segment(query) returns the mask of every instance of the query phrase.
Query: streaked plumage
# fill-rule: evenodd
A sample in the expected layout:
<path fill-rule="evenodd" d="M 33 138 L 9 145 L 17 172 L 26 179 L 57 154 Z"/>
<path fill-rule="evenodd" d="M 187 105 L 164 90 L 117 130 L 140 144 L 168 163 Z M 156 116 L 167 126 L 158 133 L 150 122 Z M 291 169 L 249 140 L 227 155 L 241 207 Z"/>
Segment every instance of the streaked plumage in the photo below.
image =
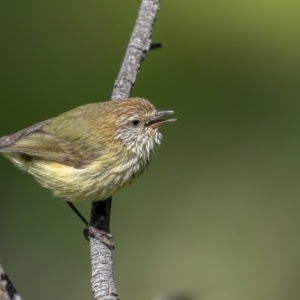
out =
<path fill-rule="evenodd" d="M 33 175 L 41 185 L 51 190 L 54 195 L 68 201 L 91 201 L 104 200 L 121 188 L 128 185 L 145 171 L 155 151 L 159 145 L 162 136 L 158 131 L 159 125 L 169 120 L 158 120 L 159 117 L 173 112 L 170 111 L 162 112 L 156 111 L 153 105 L 145 99 L 139 98 L 131 98 L 114 101 L 89 104 L 78 107 L 54 118 L 47 120 L 11 135 L 0 138 L 0 152 L 10 160 L 18 167 Z"/>

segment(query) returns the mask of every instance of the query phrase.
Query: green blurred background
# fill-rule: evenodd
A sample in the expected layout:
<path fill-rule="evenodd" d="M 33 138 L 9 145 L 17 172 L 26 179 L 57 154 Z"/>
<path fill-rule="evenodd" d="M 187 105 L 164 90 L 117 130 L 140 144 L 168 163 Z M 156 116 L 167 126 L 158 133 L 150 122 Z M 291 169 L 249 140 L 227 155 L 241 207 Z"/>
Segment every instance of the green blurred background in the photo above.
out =
<path fill-rule="evenodd" d="M 117 286 L 122 300 L 149 299 L 158 294 L 172 292 L 192 292 L 199 299 L 212 300 L 299 299 L 300 261 L 300 118 L 300 2 L 296 0 L 279 1 L 257 0 L 248 1 L 226 0 L 177 1 L 163 0 L 152 40 L 163 43 L 163 49 L 148 53 L 132 94 L 149 98 L 158 108 L 175 110 L 179 122 L 163 127 L 164 141 L 148 172 L 131 188 L 114 197 L 111 228 L 116 246 L 114 255 Z M 82 104 L 109 99 L 138 10 L 141 0 L 27 1 L 0 1 L 0 134 L 9 134 Z M 83 225 L 61 201 L 52 197 L 49 191 L 43 189 L 28 175 L 16 169 L 5 159 L 0 158 L 0 255 L 4 265 L 24 299 L 46 300 L 61 299 L 91 299 L 89 245 L 82 236 Z M 85 215 L 89 216 L 90 204 L 82 204 L 78 206 Z"/>

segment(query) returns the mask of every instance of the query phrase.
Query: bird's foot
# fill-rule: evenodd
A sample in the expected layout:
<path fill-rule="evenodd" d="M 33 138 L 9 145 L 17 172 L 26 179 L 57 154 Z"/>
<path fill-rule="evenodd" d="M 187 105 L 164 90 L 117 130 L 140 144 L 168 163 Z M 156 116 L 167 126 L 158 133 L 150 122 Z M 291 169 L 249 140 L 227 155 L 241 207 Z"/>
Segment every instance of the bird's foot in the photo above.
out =
<path fill-rule="evenodd" d="M 89 242 L 90 236 L 92 236 L 104 244 L 111 250 L 115 249 L 114 248 L 114 244 L 110 241 L 113 237 L 112 235 L 104 231 L 98 229 L 90 225 L 86 228 L 84 230 L 84 236 Z"/>

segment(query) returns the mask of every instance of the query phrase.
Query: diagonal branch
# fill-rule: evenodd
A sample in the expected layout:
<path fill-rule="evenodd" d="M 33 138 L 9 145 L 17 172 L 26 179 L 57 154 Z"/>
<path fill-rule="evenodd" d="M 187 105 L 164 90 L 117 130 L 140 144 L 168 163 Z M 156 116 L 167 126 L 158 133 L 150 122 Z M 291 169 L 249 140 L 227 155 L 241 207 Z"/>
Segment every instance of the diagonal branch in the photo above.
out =
<path fill-rule="evenodd" d="M 5 272 L 0 262 L 0 300 L 22 300 L 20 296 L 18 294 L 13 284 L 6 273 Z"/>
<path fill-rule="evenodd" d="M 142 62 L 151 45 L 151 38 L 153 26 L 158 13 L 160 0 L 142 0 L 141 6 L 139 12 L 129 43 L 127 47 L 126 53 L 117 78 L 115 82 L 112 95 L 112 99 L 129 98 Z M 96 239 L 90 238 L 91 254 L 92 276 L 92 289 L 95 300 L 115 300 L 119 299 L 114 279 L 112 253 L 108 247 Z M 92 204 L 91 215 L 91 225 L 103 231 L 109 232 L 109 228 L 111 205 L 112 199 L 110 198 L 104 201 L 99 201 Z"/>
<path fill-rule="evenodd" d="M 159 0 L 143 0 L 140 9 L 129 43 L 127 47 L 126 53 L 117 78 L 114 87 L 112 95 L 112 99 L 128 98 L 130 95 L 133 87 L 142 62 L 146 54 L 150 47 L 151 43 L 151 38 L 153 26 L 159 10 Z"/>

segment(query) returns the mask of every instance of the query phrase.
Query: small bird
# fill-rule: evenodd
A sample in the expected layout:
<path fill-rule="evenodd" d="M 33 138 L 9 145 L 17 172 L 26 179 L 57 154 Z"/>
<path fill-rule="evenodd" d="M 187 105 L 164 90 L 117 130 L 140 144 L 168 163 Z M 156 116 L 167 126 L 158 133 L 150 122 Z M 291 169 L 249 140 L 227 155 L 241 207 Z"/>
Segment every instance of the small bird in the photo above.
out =
<path fill-rule="evenodd" d="M 0 152 L 19 168 L 33 175 L 41 185 L 51 190 L 54 195 L 68 202 L 83 201 L 98 201 L 106 199 L 122 188 L 129 185 L 146 170 L 156 150 L 160 144 L 162 136 L 159 130 L 160 125 L 168 122 L 175 121 L 175 119 L 161 119 L 161 117 L 174 113 L 173 111 L 158 111 L 148 100 L 141 98 L 128 98 L 84 105 L 71 110 L 58 116 L 39 123 L 9 136 L 0 137 Z"/>

